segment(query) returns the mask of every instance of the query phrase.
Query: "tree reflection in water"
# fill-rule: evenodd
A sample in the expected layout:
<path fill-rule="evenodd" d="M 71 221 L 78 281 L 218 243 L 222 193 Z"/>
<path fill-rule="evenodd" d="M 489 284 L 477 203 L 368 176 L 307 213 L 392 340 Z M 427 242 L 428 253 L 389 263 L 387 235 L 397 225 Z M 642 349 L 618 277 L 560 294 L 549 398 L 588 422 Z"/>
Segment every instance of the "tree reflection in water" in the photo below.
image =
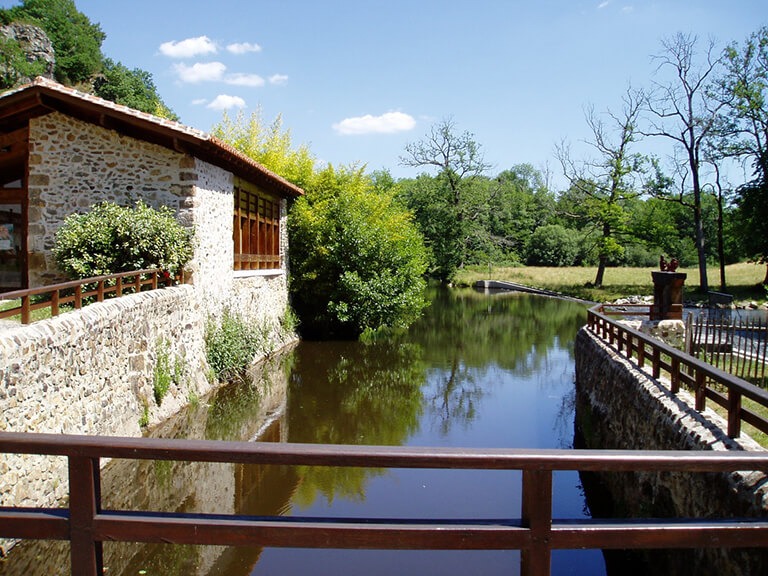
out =
<path fill-rule="evenodd" d="M 586 319 L 586 306 L 522 294 L 487 295 L 470 290 L 434 289 L 424 317 L 407 331 L 363 342 L 304 342 L 255 373 L 256 383 L 222 389 L 155 432 L 158 436 L 250 440 L 269 421 L 279 416 L 260 439 L 269 441 L 385 445 L 478 445 L 554 447 L 570 443 L 573 417 L 570 395 L 573 339 Z M 175 463 L 130 463 L 120 470 L 114 462 L 109 471 L 129 492 L 112 491 L 108 475 L 104 482 L 109 501 L 136 508 L 161 502 L 167 509 L 235 512 L 247 514 L 398 514 L 445 514 L 447 508 L 494 516 L 518 514 L 519 502 L 508 476 L 501 480 L 455 471 L 455 481 L 431 476 L 431 471 L 408 472 L 377 469 L 230 465 L 219 468 Z M 111 575 L 149 574 L 214 576 L 278 573 L 316 573 L 319 558 L 335 558 L 338 571 L 376 573 L 375 566 L 389 566 L 383 559 L 399 558 L 405 571 L 424 565 L 444 574 L 467 573 L 467 565 L 453 558 L 472 558 L 471 565 L 490 574 L 515 572 L 516 551 L 458 556 L 454 553 L 396 553 L 276 550 L 272 549 L 105 544 Z M 67 566 L 66 547 L 55 561 L 46 548 L 31 547 L 26 561 L 0 563 L 0 576 L 63 573 L 49 568 Z M 583 503 L 576 487 L 563 497 L 581 513 Z M 598 575 L 603 568 L 594 562 L 586 564 Z M 40 561 L 44 556 L 51 560 L 44 568 Z"/>

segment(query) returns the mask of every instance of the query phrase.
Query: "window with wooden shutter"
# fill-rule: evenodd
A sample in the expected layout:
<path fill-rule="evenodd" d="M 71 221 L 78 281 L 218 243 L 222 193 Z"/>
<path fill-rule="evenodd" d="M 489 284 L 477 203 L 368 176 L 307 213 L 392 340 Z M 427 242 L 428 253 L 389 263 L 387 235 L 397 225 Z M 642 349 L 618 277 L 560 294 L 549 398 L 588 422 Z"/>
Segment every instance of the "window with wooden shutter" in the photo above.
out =
<path fill-rule="evenodd" d="M 280 252 L 280 200 L 260 190 L 252 184 L 240 181 L 235 184 L 235 203 L 233 232 L 234 248 L 234 270 L 281 269 Z"/>

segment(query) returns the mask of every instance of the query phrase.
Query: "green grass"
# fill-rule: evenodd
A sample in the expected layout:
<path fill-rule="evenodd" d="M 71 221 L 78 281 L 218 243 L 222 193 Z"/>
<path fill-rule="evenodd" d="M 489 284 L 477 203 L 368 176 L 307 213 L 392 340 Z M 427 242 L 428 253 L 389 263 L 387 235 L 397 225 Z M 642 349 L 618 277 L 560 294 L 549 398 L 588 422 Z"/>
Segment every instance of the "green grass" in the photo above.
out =
<path fill-rule="evenodd" d="M 34 322 L 51 318 L 51 310 L 50 306 L 31 311 L 31 321 Z M 21 299 L 16 299 L 14 300 L 4 300 L 0 301 L 0 311 L 4 311 L 13 308 L 17 308 L 21 306 Z M 69 304 L 60 305 L 59 312 L 60 315 L 70 311 L 74 310 L 74 306 Z M 16 315 L 5 319 L 3 321 L 21 323 L 21 314 L 20 312 Z"/>
<path fill-rule="evenodd" d="M 457 285 L 473 285 L 475 281 L 488 279 L 520 283 L 528 286 L 555 291 L 570 296 L 597 302 L 605 302 L 632 295 L 652 295 L 653 291 L 651 272 L 659 268 L 608 268 L 605 272 L 603 285 L 600 289 L 592 286 L 596 272 L 596 267 L 498 267 L 472 266 L 460 270 L 456 278 Z M 736 301 L 749 301 L 766 302 L 766 289 L 760 284 L 765 276 L 765 265 L 740 263 L 726 267 L 727 292 L 734 295 Z M 706 295 L 699 292 L 698 269 L 680 269 L 679 272 L 687 273 L 685 292 L 686 299 L 697 300 L 706 300 Z M 707 270 L 711 290 L 720 290 L 719 281 L 719 268 L 712 267 Z"/>

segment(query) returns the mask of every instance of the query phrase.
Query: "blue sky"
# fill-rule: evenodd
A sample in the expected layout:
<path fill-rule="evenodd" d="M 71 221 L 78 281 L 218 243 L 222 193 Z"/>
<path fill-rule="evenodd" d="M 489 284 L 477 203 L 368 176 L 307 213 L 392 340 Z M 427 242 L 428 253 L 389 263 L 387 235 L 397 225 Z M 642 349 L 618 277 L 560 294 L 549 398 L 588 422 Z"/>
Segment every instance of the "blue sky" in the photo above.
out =
<path fill-rule="evenodd" d="M 648 87 L 656 70 L 651 55 L 660 53 L 662 39 L 678 32 L 695 33 L 704 44 L 711 36 L 721 44 L 742 40 L 768 21 L 768 4 L 763 0 L 527 0 L 407 0 L 76 0 L 77 8 L 105 31 L 104 54 L 129 66 L 149 70 L 163 98 L 185 124 L 207 131 L 220 120 L 225 107 L 233 116 L 240 108 L 247 114 L 260 110 L 268 123 L 280 114 L 295 144 L 307 143 L 318 159 L 336 164 L 365 163 L 370 170 L 387 168 L 397 177 L 416 176 L 417 170 L 398 165 L 406 143 L 421 139 L 433 123 L 451 117 L 459 131 L 470 131 L 480 143 L 494 174 L 522 162 L 559 173 L 553 147 L 564 138 L 576 143 L 589 136 L 583 108 L 592 104 L 596 110 L 618 109 L 627 86 Z M 16 1 L 0 0 L 0 7 L 15 5 Z"/>

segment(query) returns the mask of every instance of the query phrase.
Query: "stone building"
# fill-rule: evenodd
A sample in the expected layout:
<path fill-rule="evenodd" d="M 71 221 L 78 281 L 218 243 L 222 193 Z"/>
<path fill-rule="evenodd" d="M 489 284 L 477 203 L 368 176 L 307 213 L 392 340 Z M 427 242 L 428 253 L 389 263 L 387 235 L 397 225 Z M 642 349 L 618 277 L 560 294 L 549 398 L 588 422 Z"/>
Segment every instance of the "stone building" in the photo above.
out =
<path fill-rule="evenodd" d="M 89 95 L 40 77 L 32 83 L 0 95 L 0 291 L 41 286 L 62 279 L 52 256 L 55 233 L 67 215 L 88 210 L 93 204 L 107 200 L 129 206 L 140 200 L 154 207 L 165 205 L 175 209 L 180 222 L 194 229 L 194 256 L 189 266 L 190 278 L 213 314 L 233 298 L 242 300 L 241 289 L 256 282 L 253 278 L 279 278 L 282 290 L 286 288 L 287 250 L 286 220 L 287 200 L 304 192 L 218 139 L 203 132 Z"/>
<path fill-rule="evenodd" d="M 204 337 L 209 325 L 221 321 L 226 310 L 234 313 L 266 337 L 259 354 L 264 355 L 296 339 L 286 315 L 288 308 L 287 202 L 304 192 L 209 134 L 37 78 L 32 83 L 0 95 L 0 292 L 47 285 L 62 279 L 52 254 L 56 231 L 69 214 L 87 211 L 93 204 L 107 200 L 129 206 L 140 200 L 152 206 L 172 206 L 180 222 L 193 230 L 194 255 L 188 266 L 188 284 L 111 299 L 28 325 L 4 324 L 0 330 L 0 431 L 130 436 L 137 436 L 219 385 L 209 372 Z M 64 460 L 0 453 L 0 506 L 52 506 L 67 497 L 67 468 Z M 156 375 L 173 372 L 169 390 L 159 397 L 155 388 Z M 10 543 L 0 540 L 0 554 Z"/>

